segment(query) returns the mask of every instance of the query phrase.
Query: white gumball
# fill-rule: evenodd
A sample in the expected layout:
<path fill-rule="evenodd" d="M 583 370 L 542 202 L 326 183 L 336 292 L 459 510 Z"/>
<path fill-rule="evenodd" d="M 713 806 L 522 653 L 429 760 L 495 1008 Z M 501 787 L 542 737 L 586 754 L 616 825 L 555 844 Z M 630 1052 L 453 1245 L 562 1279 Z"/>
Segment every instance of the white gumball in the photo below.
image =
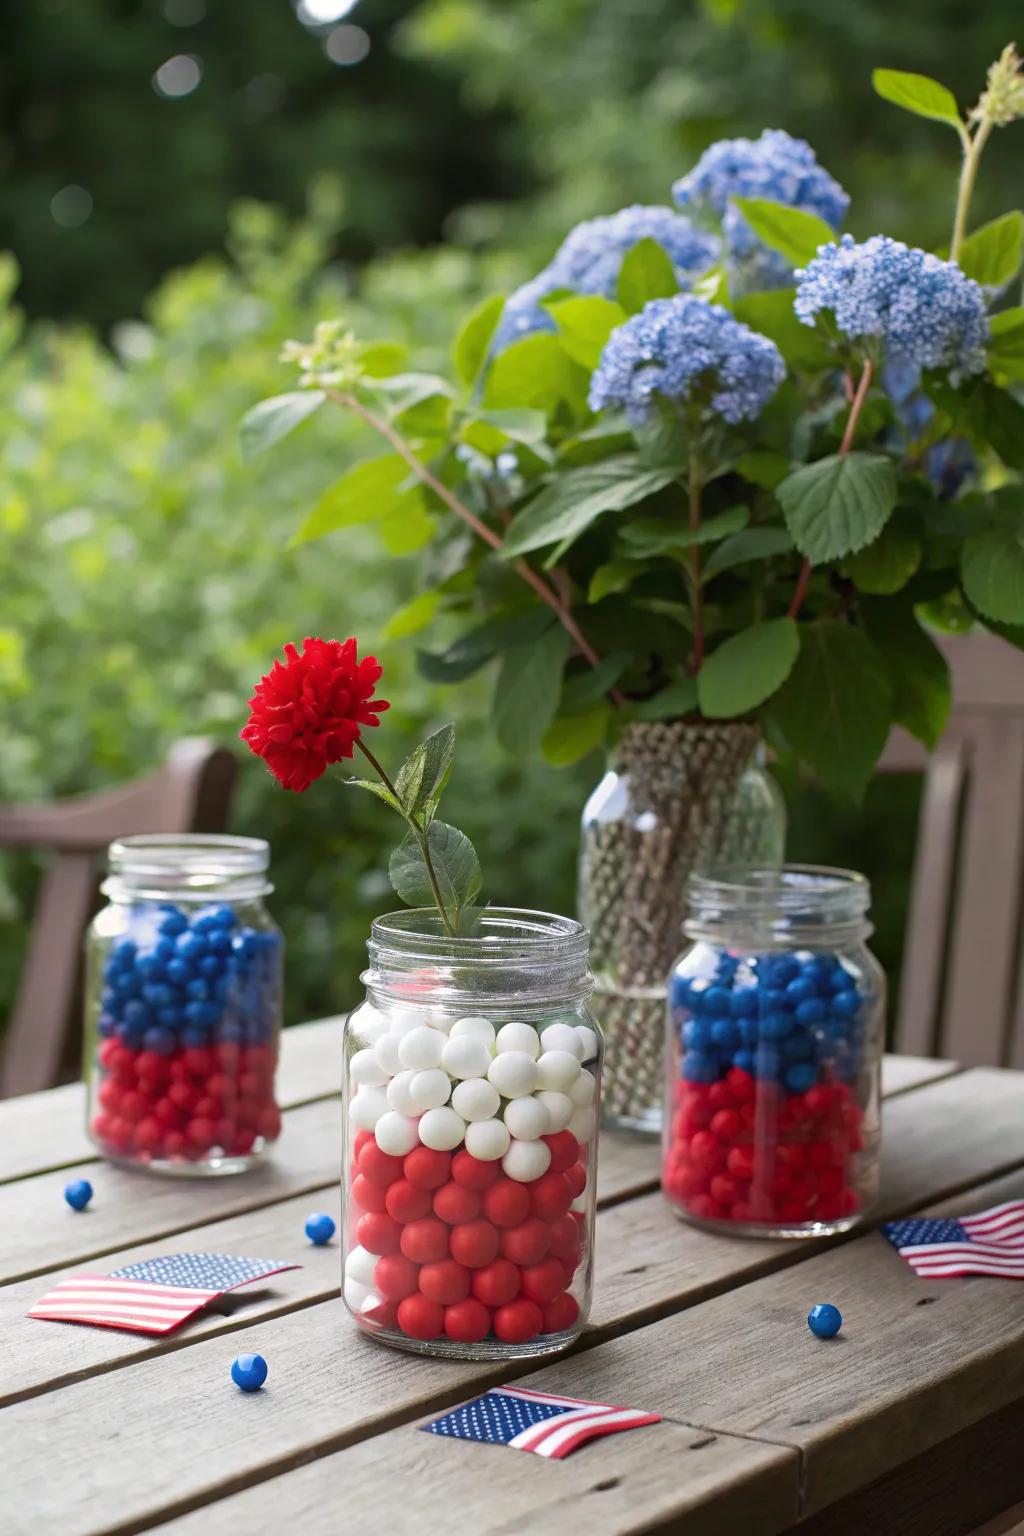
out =
<path fill-rule="evenodd" d="M 549 1124 L 549 1131 L 543 1134 L 554 1134 L 567 1128 L 576 1108 L 571 1098 L 566 1093 L 549 1090 L 543 1090 L 535 1095 L 536 1100 L 541 1104 L 547 1113 Z"/>
<path fill-rule="evenodd" d="M 356 1245 L 348 1255 L 345 1262 L 345 1277 L 368 1288 L 373 1285 L 378 1257 L 363 1247 Z"/>
<path fill-rule="evenodd" d="M 551 1133 L 550 1119 L 545 1105 L 537 1097 L 526 1096 L 510 1100 L 504 1111 L 504 1120 L 513 1138 L 525 1141 L 532 1141 Z"/>
<path fill-rule="evenodd" d="M 430 1027 L 442 1035 L 447 1037 L 451 1032 L 453 1025 L 455 1021 L 451 1017 L 447 1017 L 440 1015 L 432 1015 L 429 1021 Z"/>
<path fill-rule="evenodd" d="M 537 1076 L 536 1062 L 524 1051 L 510 1050 L 494 1057 L 489 1066 L 487 1076 L 490 1083 L 506 1098 L 515 1098 L 530 1094 L 536 1086 Z"/>
<path fill-rule="evenodd" d="M 389 1028 L 391 1033 L 402 1036 L 424 1025 L 426 1016 L 417 1009 L 394 1009 L 388 1014 Z"/>
<path fill-rule="evenodd" d="M 544 1050 L 537 1063 L 537 1072 L 538 1086 L 543 1089 L 564 1092 L 568 1091 L 579 1076 L 581 1071 L 580 1061 L 574 1054 L 561 1050 Z"/>
<path fill-rule="evenodd" d="M 387 1077 L 392 1077 L 402 1069 L 398 1053 L 398 1047 L 401 1036 L 389 1032 L 379 1038 L 374 1048 L 374 1053 L 381 1068 L 385 1073 Z"/>
<path fill-rule="evenodd" d="M 596 1084 L 593 1075 L 584 1068 L 568 1091 L 571 1099 L 576 1106 L 592 1106 L 596 1090 Z"/>
<path fill-rule="evenodd" d="M 580 1143 L 587 1144 L 592 1139 L 596 1126 L 596 1115 L 590 1107 L 581 1106 L 576 1108 L 567 1128 L 576 1138 Z"/>
<path fill-rule="evenodd" d="M 392 1156 L 403 1157 L 418 1144 L 418 1130 L 416 1120 L 391 1109 L 379 1119 L 375 1128 L 375 1139 L 380 1150 Z"/>
<path fill-rule="evenodd" d="M 403 1067 L 416 1070 L 426 1070 L 439 1067 L 445 1039 L 436 1031 L 424 1025 L 420 1025 L 403 1035 L 399 1040 L 398 1051 L 399 1059 Z"/>
<path fill-rule="evenodd" d="M 365 1310 L 368 1299 L 374 1294 L 371 1287 L 347 1275 L 344 1282 L 344 1299 L 350 1310 L 357 1313 Z"/>
<path fill-rule="evenodd" d="M 442 1065 L 449 1074 L 461 1080 L 486 1077 L 492 1059 L 489 1047 L 479 1038 L 465 1035 L 456 1037 L 453 1029 L 453 1035 L 443 1047 L 442 1056 Z"/>
<path fill-rule="evenodd" d="M 375 1045 L 378 1039 L 389 1030 L 387 1019 L 369 1004 L 365 1003 L 350 1016 L 349 1027 L 350 1033 L 370 1047 Z"/>
<path fill-rule="evenodd" d="M 498 1090 L 484 1078 L 476 1078 L 457 1083 L 451 1095 L 451 1103 L 456 1112 L 466 1121 L 474 1122 L 488 1120 L 494 1117 L 499 1111 L 501 1099 Z"/>
<path fill-rule="evenodd" d="M 414 1116 L 419 1112 L 413 1099 L 411 1089 L 416 1073 L 409 1068 L 398 1073 L 389 1083 L 386 1090 L 387 1105 L 392 1110 L 406 1116 Z"/>
<path fill-rule="evenodd" d="M 521 1051 L 535 1060 L 540 1053 L 540 1043 L 536 1032 L 528 1023 L 513 1021 L 506 1024 L 498 1031 L 495 1042 L 496 1050 L 499 1054 L 511 1051 Z"/>
<path fill-rule="evenodd" d="M 384 1085 L 387 1081 L 388 1075 L 379 1063 L 375 1049 L 365 1048 L 355 1052 L 350 1061 L 350 1073 L 352 1081 L 357 1087 L 366 1086 L 375 1087 Z"/>
<path fill-rule="evenodd" d="M 495 1034 L 493 1026 L 488 1019 L 480 1017 L 465 1017 L 459 1019 L 452 1026 L 449 1033 L 451 1039 L 472 1038 L 482 1041 L 488 1048 L 492 1047 L 495 1039 Z"/>
<path fill-rule="evenodd" d="M 414 1112 L 420 1114 L 447 1104 L 451 1091 L 451 1081 L 446 1073 L 436 1068 L 415 1072 L 409 1087 L 409 1097 L 414 1107 Z"/>
<path fill-rule="evenodd" d="M 583 1047 L 582 1061 L 586 1062 L 595 1059 L 598 1053 L 598 1038 L 596 1032 L 587 1025 L 577 1025 L 574 1030 Z"/>
<path fill-rule="evenodd" d="M 522 1183 L 530 1183 L 544 1175 L 547 1171 L 551 1161 L 551 1151 L 545 1142 L 539 1140 L 523 1141 L 513 1139 L 501 1160 L 504 1173 L 512 1180 Z"/>
<path fill-rule="evenodd" d="M 380 1119 L 388 1111 L 388 1102 L 384 1089 L 378 1086 L 360 1087 L 352 1099 L 349 1108 L 349 1116 L 353 1124 L 366 1131 L 374 1130 Z"/>
<path fill-rule="evenodd" d="M 509 1148 L 511 1141 L 510 1133 L 502 1121 L 495 1119 L 472 1122 L 466 1127 L 465 1138 L 466 1150 L 475 1158 L 481 1161 L 495 1161 L 503 1157 Z"/>
<path fill-rule="evenodd" d="M 546 1027 L 540 1034 L 541 1045 L 544 1052 L 558 1050 L 571 1054 L 581 1061 L 583 1057 L 583 1043 L 573 1025 L 557 1022 Z"/>
<path fill-rule="evenodd" d="M 433 1150 L 444 1151 L 452 1150 L 463 1141 L 466 1130 L 466 1122 L 449 1105 L 430 1109 L 420 1117 L 418 1125 L 419 1138 L 422 1144 Z"/>

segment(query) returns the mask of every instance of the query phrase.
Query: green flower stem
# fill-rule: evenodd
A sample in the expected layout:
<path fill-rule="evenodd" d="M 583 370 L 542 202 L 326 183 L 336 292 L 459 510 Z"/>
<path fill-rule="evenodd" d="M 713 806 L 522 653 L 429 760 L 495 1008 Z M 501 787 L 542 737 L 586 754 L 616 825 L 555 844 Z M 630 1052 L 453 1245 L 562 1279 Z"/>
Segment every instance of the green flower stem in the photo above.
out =
<path fill-rule="evenodd" d="M 504 547 L 502 537 L 492 530 L 441 481 L 428 468 L 391 424 L 364 405 L 354 394 L 327 389 L 326 394 L 334 402 L 352 411 L 387 441 L 424 484 L 480 538 L 498 552 Z M 524 560 L 517 560 L 514 566 L 517 573 L 555 614 L 591 667 L 596 669 L 602 660 L 579 627 L 569 607 Z M 625 696 L 615 687 L 608 689 L 609 700 L 619 708 L 626 704 Z"/>
<path fill-rule="evenodd" d="M 704 617 L 699 544 L 694 540 L 689 547 L 688 554 L 694 625 L 693 651 L 689 672 L 695 676 L 701 668 L 704 651 Z M 694 535 L 699 531 L 701 519 L 702 467 L 700 456 L 699 423 L 694 423 L 690 437 L 690 454 L 688 480 L 688 519 L 690 532 Z"/>
<path fill-rule="evenodd" d="M 966 235 L 969 211 L 982 151 L 994 125 L 992 119 L 986 117 L 979 124 L 972 138 L 966 129 L 961 134 L 964 150 L 950 251 L 950 260 L 955 262 L 959 260 L 960 251 Z"/>
<path fill-rule="evenodd" d="M 414 816 L 405 817 L 420 847 L 437 908 L 446 936 L 455 938 L 455 929 L 450 920 L 444 903 L 430 853 L 428 832 Z M 360 737 L 356 744 L 398 805 L 401 805 L 401 799 L 396 788 L 383 767 Z"/>
<path fill-rule="evenodd" d="M 864 361 L 861 376 L 851 402 L 850 410 L 839 451 L 839 457 L 845 458 L 852 448 L 860 415 L 868 395 L 874 372 L 874 361 L 868 356 Z M 806 557 L 802 564 L 795 590 L 786 615 L 793 620 L 797 617 L 805 598 L 812 570 L 812 562 Z"/>

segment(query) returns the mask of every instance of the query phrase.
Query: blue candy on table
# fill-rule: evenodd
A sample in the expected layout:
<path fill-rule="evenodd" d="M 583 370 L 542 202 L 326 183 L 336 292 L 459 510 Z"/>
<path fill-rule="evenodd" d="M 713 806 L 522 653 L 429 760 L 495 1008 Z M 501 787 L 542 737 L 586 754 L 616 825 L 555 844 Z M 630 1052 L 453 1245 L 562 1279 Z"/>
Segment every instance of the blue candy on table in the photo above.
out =
<path fill-rule="evenodd" d="M 310 1215 L 306 1220 L 304 1229 L 307 1237 L 315 1246 L 323 1246 L 329 1243 L 334 1235 L 337 1226 L 329 1214 L 317 1212 Z"/>
<path fill-rule="evenodd" d="M 836 1336 L 842 1327 L 842 1315 L 838 1308 L 831 1304 L 816 1304 L 810 1311 L 807 1318 L 809 1329 L 820 1339 L 830 1339 Z"/>
<path fill-rule="evenodd" d="M 94 1191 L 89 1181 L 83 1179 L 71 1182 L 64 1189 L 64 1199 L 70 1208 L 79 1212 L 84 1211 L 92 1199 Z"/>
<path fill-rule="evenodd" d="M 260 1354 L 245 1354 L 238 1357 L 233 1361 L 230 1372 L 233 1382 L 244 1392 L 248 1393 L 258 1391 L 264 1384 L 268 1375 L 268 1366 L 266 1360 Z"/>

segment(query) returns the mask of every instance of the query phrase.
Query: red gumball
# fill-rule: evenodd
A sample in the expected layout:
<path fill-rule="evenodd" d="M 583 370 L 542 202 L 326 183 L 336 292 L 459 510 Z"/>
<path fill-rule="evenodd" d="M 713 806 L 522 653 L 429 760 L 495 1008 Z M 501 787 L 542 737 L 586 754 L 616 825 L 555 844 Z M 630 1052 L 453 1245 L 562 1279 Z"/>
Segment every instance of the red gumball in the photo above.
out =
<path fill-rule="evenodd" d="M 444 1331 L 447 1337 L 455 1342 L 471 1344 L 482 1341 L 490 1331 L 491 1320 L 488 1308 L 476 1300 L 470 1298 L 445 1308 L 444 1317 Z"/>
<path fill-rule="evenodd" d="M 691 1139 L 689 1150 L 690 1158 L 696 1167 L 712 1174 L 725 1164 L 726 1152 L 720 1141 L 709 1131 L 699 1131 Z"/>
<path fill-rule="evenodd" d="M 245 1155 L 252 1151 L 255 1140 L 255 1133 L 250 1129 L 237 1129 L 232 1139 L 229 1150 L 234 1155 Z"/>
<path fill-rule="evenodd" d="M 709 1104 L 716 1113 L 726 1109 L 731 1109 L 735 1105 L 732 1092 L 726 1081 L 720 1080 L 710 1085 L 709 1094 Z"/>
<path fill-rule="evenodd" d="M 420 1293 L 429 1299 L 447 1306 L 460 1302 L 469 1295 L 471 1274 L 469 1270 L 452 1259 L 445 1259 L 424 1264 L 419 1273 L 418 1281 Z"/>
<path fill-rule="evenodd" d="M 225 1071 L 233 1074 L 238 1072 L 241 1060 L 241 1048 L 237 1043 L 230 1041 L 221 1041 L 213 1048 L 215 1062 Z"/>
<path fill-rule="evenodd" d="M 580 1231 L 572 1216 L 567 1215 L 549 1224 L 550 1255 L 576 1267 L 579 1259 L 581 1248 Z"/>
<path fill-rule="evenodd" d="M 216 1060 L 212 1049 L 208 1047 L 189 1047 L 184 1050 L 181 1060 L 188 1073 L 199 1079 L 205 1080 L 215 1068 Z"/>
<path fill-rule="evenodd" d="M 387 1214 L 367 1213 L 359 1219 L 356 1225 L 356 1235 L 359 1243 L 371 1253 L 380 1256 L 395 1254 L 399 1249 L 402 1231 L 397 1221 Z"/>
<path fill-rule="evenodd" d="M 386 1154 L 380 1150 L 375 1141 L 371 1137 L 358 1152 L 357 1160 L 360 1172 L 375 1183 L 386 1186 L 403 1175 L 403 1159 Z"/>
<path fill-rule="evenodd" d="M 238 1095 L 237 1079 L 233 1076 L 223 1072 L 211 1074 L 206 1085 L 206 1092 L 223 1102 L 232 1102 Z"/>
<path fill-rule="evenodd" d="M 543 1330 L 544 1334 L 561 1332 L 571 1328 L 579 1317 L 579 1306 L 574 1297 L 566 1291 L 547 1302 L 543 1309 Z"/>
<path fill-rule="evenodd" d="M 214 1122 L 211 1118 L 197 1116 L 191 1120 L 187 1128 L 186 1134 L 191 1145 L 198 1151 L 207 1150 L 214 1145 L 216 1134 L 216 1127 Z"/>
<path fill-rule="evenodd" d="M 448 1152 L 433 1150 L 425 1146 L 418 1146 L 404 1158 L 404 1177 L 411 1185 L 422 1190 L 433 1191 L 448 1181 L 451 1167 L 451 1157 Z"/>
<path fill-rule="evenodd" d="M 370 1145 L 376 1145 L 374 1136 L 372 1132 L 360 1129 L 356 1133 L 353 1142 L 353 1155 L 357 1159 L 365 1146 Z"/>
<path fill-rule="evenodd" d="M 732 1107 L 718 1110 L 712 1119 L 709 1130 L 723 1142 L 727 1144 L 732 1143 L 744 1127 L 740 1114 Z"/>
<path fill-rule="evenodd" d="M 497 1309 L 494 1314 L 493 1323 L 494 1332 L 499 1339 L 507 1343 L 517 1344 L 529 1342 L 541 1332 L 544 1320 L 541 1308 L 534 1302 L 524 1298 L 520 1298 Z"/>
<path fill-rule="evenodd" d="M 436 1216 L 452 1226 L 472 1221 L 479 1215 L 481 1208 L 481 1197 L 474 1191 L 451 1181 L 438 1189 L 433 1196 L 433 1209 Z"/>
<path fill-rule="evenodd" d="M 562 1292 L 567 1282 L 567 1278 L 564 1267 L 558 1259 L 549 1258 L 536 1264 L 524 1266 L 521 1272 L 521 1287 L 523 1295 L 543 1307 Z"/>
<path fill-rule="evenodd" d="M 168 1130 L 164 1138 L 163 1149 L 164 1156 L 170 1159 L 180 1159 L 187 1155 L 187 1143 L 185 1135 L 179 1130 Z"/>
<path fill-rule="evenodd" d="M 401 1253 L 393 1253 L 380 1258 L 375 1268 L 374 1275 L 375 1288 L 387 1301 L 398 1302 L 412 1295 L 417 1289 L 419 1268 Z"/>
<path fill-rule="evenodd" d="M 586 1187 L 587 1177 L 586 1169 L 582 1163 L 576 1163 L 566 1172 L 565 1177 L 568 1181 L 573 1200 L 582 1195 Z"/>
<path fill-rule="evenodd" d="M 275 1103 L 271 1103 L 263 1108 L 258 1118 L 256 1127 L 258 1134 L 267 1141 L 275 1141 L 280 1134 L 282 1123 L 282 1117 L 279 1109 Z"/>
<path fill-rule="evenodd" d="M 147 1116 L 150 1107 L 148 1097 L 138 1090 L 130 1090 L 121 1095 L 120 1108 L 120 1115 L 133 1124 L 137 1124 Z"/>
<path fill-rule="evenodd" d="M 496 1181 L 501 1173 L 501 1165 L 499 1161 L 483 1161 L 474 1157 L 464 1148 L 454 1154 L 451 1164 L 451 1176 L 454 1181 L 465 1188 L 480 1191 L 487 1189 Z"/>
<path fill-rule="evenodd" d="M 378 1185 L 370 1185 L 384 1197 L 388 1214 L 401 1223 L 413 1222 L 429 1215 L 432 1208 L 432 1197 L 429 1190 L 415 1188 L 404 1178 L 397 1179 L 385 1189 Z"/>
<path fill-rule="evenodd" d="M 200 1095 L 190 1083 L 182 1081 L 172 1081 L 168 1088 L 166 1097 L 187 1116 L 193 1115 Z"/>
<path fill-rule="evenodd" d="M 108 1112 L 113 1112 L 119 1109 L 124 1094 L 122 1089 L 114 1079 L 106 1078 L 100 1084 L 97 1091 L 97 1100 L 101 1107 Z"/>
<path fill-rule="evenodd" d="M 536 1216 L 532 1216 L 519 1225 L 503 1232 L 501 1236 L 501 1251 L 505 1257 L 520 1265 L 527 1265 L 537 1263 L 546 1256 L 550 1248 L 552 1236 L 549 1225 Z"/>
<path fill-rule="evenodd" d="M 396 1316 L 399 1327 L 407 1336 L 425 1341 L 434 1339 L 442 1332 L 444 1320 L 444 1312 L 440 1304 L 420 1295 L 413 1295 L 404 1299 L 399 1303 Z"/>
<path fill-rule="evenodd" d="M 530 1185 L 530 1202 L 534 1215 L 548 1221 L 554 1220 L 568 1213 L 574 1197 L 572 1183 L 568 1174 L 549 1171 Z M 585 1185 L 586 1174 L 579 1164 L 573 1164 L 573 1168 L 580 1168 Z M 577 1192 L 582 1192 L 582 1184 Z"/>
<path fill-rule="evenodd" d="M 739 1183 L 727 1174 L 717 1174 L 711 1178 L 709 1189 L 712 1199 L 721 1204 L 731 1206 L 737 1199 L 741 1192 Z"/>
<path fill-rule="evenodd" d="M 503 1177 L 495 1182 L 483 1195 L 483 1209 L 486 1216 L 495 1226 L 504 1229 L 520 1225 L 530 1213 L 531 1193 L 524 1184 Z"/>
<path fill-rule="evenodd" d="M 732 1067 L 726 1075 L 725 1080 L 736 1103 L 752 1103 L 756 1095 L 756 1081 L 752 1075 L 737 1067 Z"/>
<path fill-rule="evenodd" d="M 472 1279 L 472 1291 L 475 1299 L 492 1308 L 511 1302 L 519 1293 L 521 1281 L 519 1268 L 508 1259 L 498 1258 L 474 1272 Z"/>
<path fill-rule="evenodd" d="M 755 1161 L 754 1150 L 752 1144 L 740 1144 L 732 1147 L 728 1153 L 726 1165 L 729 1173 L 735 1178 L 743 1180 L 750 1180 L 753 1176 Z"/>
<path fill-rule="evenodd" d="M 489 1264 L 497 1255 L 499 1247 L 499 1232 L 491 1223 L 481 1218 L 453 1227 L 449 1237 L 451 1256 L 460 1263 L 471 1269 L 479 1269 Z"/>
<path fill-rule="evenodd" d="M 353 1179 L 351 1187 L 352 1202 L 355 1208 L 363 1213 L 382 1213 L 387 1209 L 385 1196 L 387 1192 L 383 1186 L 379 1185 L 360 1174 Z"/>
<path fill-rule="evenodd" d="M 112 1116 L 107 1130 L 106 1140 L 115 1152 L 124 1153 L 131 1149 L 133 1138 L 133 1129 L 131 1125 L 119 1116 Z"/>
<path fill-rule="evenodd" d="M 541 1138 L 551 1151 L 550 1173 L 565 1173 L 576 1161 L 578 1153 L 578 1143 L 570 1131 L 564 1130 Z"/>
<path fill-rule="evenodd" d="M 98 1048 L 97 1055 L 100 1066 L 106 1069 L 113 1069 L 117 1061 L 120 1045 L 115 1039 L 109 1038 L 100 1041 Z"/>
<path fill-rule="evenodd" d="M 169 1097 L 163 1097 L 156 1104 L 153 1111 L 153 1116 L 166 1131 L 180 1131 L 185 1124 L 186 1118 L 182 1112 Z"/>
<path fill-rule="evenodd" d="M 161 1150 L 165 1133 L 163 1127 L 157 1119 L 150 1115 L 139 1122 L 135 1128 L 135 1146 L 141 1152 L 155 1153 Z"/>
<path fill-rule="evenodd" d="M 445 1258 L 448 1252 L 448 1231 L 442 1222 L 431 1216 L 409 1222 L 401 1229 L 400 1246 L 406 1257 L 419 1264 L 433 1263 Z"/>

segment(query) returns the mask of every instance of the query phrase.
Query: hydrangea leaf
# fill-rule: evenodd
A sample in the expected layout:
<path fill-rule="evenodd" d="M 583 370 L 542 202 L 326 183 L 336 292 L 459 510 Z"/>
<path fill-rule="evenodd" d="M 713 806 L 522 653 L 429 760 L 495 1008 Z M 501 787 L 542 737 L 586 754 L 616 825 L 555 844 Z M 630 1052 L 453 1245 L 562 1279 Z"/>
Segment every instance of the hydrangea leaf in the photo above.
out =
<path fill-rule="evenodd" d="M 436 613 L 440 602 L 441 593 L 435 591 L 428 591 L 419 593 L 395 611 L 385 628 L 384 632 L 386 639 L 401 639 L 420 632 L 429 625 Z"/>
<path fill-rule="evenodd" d="M 459 636 L 444 653 L 417 652 L 418 670 L 430 682 L 449 684 L 462 681 L 471 676 L 499 653 L 511 647 L 532 645 L 551 625 L 550 611 L 538 607 L 509 617 L 493 619 Z"/>
<path fill-rule="evenodd" d="M 662 246 L 652 238 L 646 237 L 635 244 L 624 258 L 619 273 L 616 292 L 619 305 L 629 314 L 637 313 L 652 299 L 671 297 L 679 291 L 679 284 L 671 258 Z"/>
<path fill-rule="evenodd" d="M 1000 312 L 990 318 L 990 338 L 986 349 L 991 372 L 1008 380 L 1024 380 L 1024 307 L 1017 306 Z"/>
<path fill-rule="evenodd" d="M 529 551 L 578 538 L 603 513 L 622 510 L 655 493 L 678 477 L 679 466 L 641 467 L 635 455 L 617 456 L 567 472 L 547 485 L 515 519 L 505 539 L 502 554 L 503 559 L 516 558 Z"/>
<path fill-rule="evenodd" d="M 482 882 L 480 862 L 472 843 L 461 831 L 443 822 L 433 821 L 427 834 L 431 862 L 448 916 L 456 916 L 479 892 Z M 391 883 L 402 901 L 412 907 L 435 905 L 435 898 L 421 847 L 411 832 L 391 855 L 389 873 Z"/>
<path fill-rule="evenodd" d="M 607 705 L 597 704 L 584 713 L 559 717 L 548 727 L 541 741 L 541 756 L 553 767 L 564 767 L 572 765 L 603 744 L 609 723 L 609 711 Z"/>
<path fill-rule="evenodd" d="M 581 413 L 585 403 L 588 379 L 587 372 L 569 357 L 555 334 L 537 333 L 512 343 L 494 358 L 488 369 L 484 390 L 484 404 L 488 409 L 525 407 L 551 413 L 564 401 L 574 413 Z"/>
<path fill-rule="evenodd" d="M 672 682 L 652 697 L 634 706 L 632 710 L 632 718 L 641 721 L 649 721 L 678 718 L 695 712 L 698 706 L 698 690 L 696 678 L 685 677 Z"/>
<path fill-rule="evenodd" d="M 869 598 L 860 604 L 869 635 L 886 662 L 893 690 L 893 720 L 907 728 L 929 751 L 934 748 L 946 728 L 951 708 L 951 687 L 948 663 L 932 638 L 920 624 L 909 606 Z"/>
<path fill-rule="evenodd" d="M 557 327 L 562 346 L 573 360 L 592 372 L 597 365 L 610 332 L 627 319 L 627 313 L 620 304 L 599 296 L 574 296 L 546 306 Z"/>
<path fill-rule="evenodd" d="M 787 526 L 799 551 L 817 565 L 857 551 L 879 536 L 896 503 L 897 481 L 893 463 L 883 456 L 856 451 L 845 456 L 832 455 L 797 469 L 776 487 L 775 495 L 783 509 Z"/>
<path fill-rule="evenodd" d="M 389 554 L 403 556 L 417 552 L 432 540 L 437 530 L 437 523 L 427 511 L 421 491 L 417 487 L 394 502 L 379 514 L 378 525 L 381 540 Z"/>
<path fill-rule="evenodd" d="M 892 718 L 892 687 L 885 661 L 865 632 L 839 620 L 824 620 L 802 625 L 800 653 L 792 672 L 769 706 L 771 719 L 796 753 L 815 770 L 827 786 L 860 799 L 887 738 Z"/>
<path fill-rule="evenodd" d="M 588 603 L 595 604 L 610 594 L 625 591 L 643 568 L 634 560 L 623 560 L 619 559 L 604 563 L 595 570 L 590 580 L 587 597 Z"/>
<path fill-rule="evenodd" d="M 919 568 L 923 555 L 922 541 L 914 535 L 896 527 L 890 522 L 875 541 L 844 561 L 844 572 L 863 594 L 890 595 L 903 589 Z"/>
<path fill-rule="evenodd" d="M 432 818 L 451 771 L 454 758 L 455 725 L 447 724 L 431 734 L 418 744 L 399 769 L 394 781 L 397 794 L 405 814 L 411 817 Z"/>
<path fill-rule="evenodd" d="M 616 684 L 630 662 L 630 654 L 625 651 L 613 651 L 603 658 L 596 667 L 588 667 L 567 680 L 563 688 L 561 707 L 565 715 L 582 714 L 586 707 L 601 700 L 610 688 Z"/>
<path fill-rule="evenodd" d="M 964 590 L 971 603 L 986 617 L 1007 624 L 1024 623 L 1024 532 L 1001 528 L 997 528 L 968 539 L 964 546 L 961 567 Z"/>
<path fill-rule="evenodd" d="M 477 381 L 484 367 L 491 342 L 500 320 L 505 303 L 504 296 L 499 294 L 490 297 L 481 302 L 468 317 L 457 334 L 453 346 L 453 359 L 457 373 L 465 385 L 471 388 Z"/>
<path fill-rule="evenodd" d="M 420 373 L 404 373 L 367 381 L 367 385 L 380 399 L 388 416 L 395 420 L 425 401 L 437 398 L 452 399 L 454 392 L 451 385 L 440 376 Z"/>
<path fill-rule="evenodd" d="M 760 622 L 729 637 L 705 660 L 697 676 L 698 697 L 702 714 L 708 719 L 724 719 L 746 714 L 760 705 L 781 687 L 792 670 L 800 649 L 799 631 L 795 621 L 787 616 Z"/>
<path fill-rule="evenodd" d="M 248 461 L 289 434 L 324 404 L 327 395 L 321 390 L 300 390 L 265 399 L 252 408 L 243 418 L 240 427 L 242 459 Z"/>
<path fill-rule="evenodd" d="M 361 461 L 353 466 L 327 491 L 290 540 L 290 546 L 299 545 L 322 537 L 338 529 L 378 519 L 397 509 L 402 513 L 424 512 L 422 493 L 405 461 L 396 454 Z"/>
<path fill-rule="evenodd" d="M 788 531 L 781 527 L 757 527 L 743 530 L 727 538 L 711 552 L 703 567 L 704 580 L 709 581 L 721 572 L 752 560 L 763 560 L 777 554 L 785 553 L 793 548 L 793 540 Z"/>
<path fill-rule="evenodd" d="M 798 320 L 793 308 L 794 290 L 790 288 L 751 293 L 738 298 L 732 307 L 736 318 L 773 341 L 789 366 L 795 369 L 813 370 L 829 366 L 833 355 L 822 334 Z"/>
<path fill-rule="evenodd" d="M 497 676 L 492 706 L 492 719 L 498 739 L 508 751 L 521 758 L 536 749 L 556 714 L 562 689 L 562 673 L 570 642 L 568 634 L 559 624 L 552 624 L 533 644 L 515 647 L 505 653 Z"/>
<path fill-rule="evenodd" d="M 985 287 L 998 289 L 1012 281 L 1019 271 L 1024 253 L 1024 215 L 1019 211 L 1011 211 L 980 227 L 963 242 L 958 259 L 958 264 L 965 275 Z"/>
<path fill-rule="evenodd" d="M 946 123 L 958 129 L 963 125 L 954 94 L 936 80 L 920 74 L 879 68 L 872 72 L 872 85 L 878 95 L 905 110 L 919 116 Z"/>
<path fill-rule="evenodd" d="M 760 240 L 771 249 L 779 252 L 792 267 L 803 267 L 814 257 L 819 246 L 835 240 L 835 231 L 825 220 L 816 215 L 770 199 L 735 197 L 733 201 Z"/>
<path fill-rule="evenodd" d="M 625 524 L 619 531 L 619 542 L 628 548 L 631 555 L 646 557 L 688 549 L 694 544 L 703 545 L 736 533 L 745 528 L 750 516 L 749 509 L 743 505 L 737 505 L 705 518 L 697 528 L 692 531 L 682 520 L 674 522 L 663 519 L 639 519 Z"/>

